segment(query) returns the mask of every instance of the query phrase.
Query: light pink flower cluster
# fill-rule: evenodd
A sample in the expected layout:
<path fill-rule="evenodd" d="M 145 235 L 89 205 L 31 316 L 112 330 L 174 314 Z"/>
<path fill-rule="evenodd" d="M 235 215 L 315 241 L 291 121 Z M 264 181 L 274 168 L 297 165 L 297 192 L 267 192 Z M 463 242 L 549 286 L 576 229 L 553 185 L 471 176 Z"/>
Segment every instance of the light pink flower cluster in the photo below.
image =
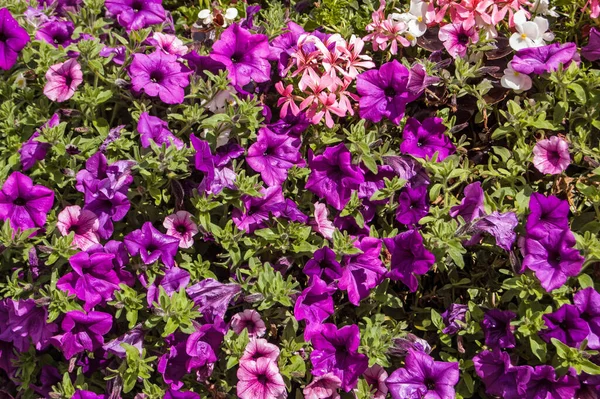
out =
<path fill-rule="evenodd" d="M 399 45 L 402 47 L 410 47 L 412 36 L 410 36 L 408 24 L 404 21 L 396 18 L 392 15 L 386 16 L 384 12 L 386 4 L 385 0 L 380 0 L 380 7 L 372 15 L 372 22 L 365 27 L 366 31 L 370 33 L 362 39 L 366 42 L 371 42 L 374 51 L 383 51 L 390 47 L 390 54 L 397 55 Z"/>
<path fill-rule="evenodd" d="M 290 78 L 300 77 L 297 86 L 290 84 L 286 86 L 281 82 L 276 83 L 276 88 L 281 96 L 277 105 L 281 107 L 280 115 L 283 119 L 288 113 L 295 115 L 304 112 L 311 124 L 319 124 L 324 117 L 326 125 L 330 128 L 334 125 L 332 114 L 343 117 L 347 114 L 354 115 L 351 101 L 357 101 L 358 97 L 349 91 L 349 87 L 361 71 L 375 66 L 370 57 L 362 54 L 364 43 L 360 38 L 352 37 L 348 42 L 337 33 L 322 40 L 314 34 L 304 34 L 299 37 L 297 44 L 297 50 L 291 54 L 291 61 L 285 73 L 292 71 Z"/>

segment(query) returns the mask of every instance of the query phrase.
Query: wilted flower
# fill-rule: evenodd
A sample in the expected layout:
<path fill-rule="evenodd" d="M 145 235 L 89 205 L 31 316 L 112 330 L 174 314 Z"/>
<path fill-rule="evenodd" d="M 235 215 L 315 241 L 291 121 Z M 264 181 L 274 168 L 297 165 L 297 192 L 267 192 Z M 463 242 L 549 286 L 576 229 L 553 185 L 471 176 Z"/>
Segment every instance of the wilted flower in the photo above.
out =
<path fill-rule="evenodd" d="M 533 162 L 534 166 L 542 173 L 549 174 L 559 174 L 565 171 L 571 162 L 568 143 L 560 137 L 556 136 L 553 136 L 548 139 L 541 140 L 537 142 L 533 150 L 534 157 Z"/>
<path fill-rule="evenodd" d="M 467 305 L 453 303 L 441 316 L 446 327 L 441 331 L 445 334 L 453 335 L 464 328 L 466 315 L 468 309 Z"/>
<path fill-rule="evenodd" d="M 44 93 L 51 101 L 62 102 L 69 100 L 74 94 L 78 87 L 83 81 L 83 76 L 80 64 L 74 59 L 70 59 L 64 62 L 56 64 L 50 67 L 45 76 L 47 81 L 43 91 Z"/>

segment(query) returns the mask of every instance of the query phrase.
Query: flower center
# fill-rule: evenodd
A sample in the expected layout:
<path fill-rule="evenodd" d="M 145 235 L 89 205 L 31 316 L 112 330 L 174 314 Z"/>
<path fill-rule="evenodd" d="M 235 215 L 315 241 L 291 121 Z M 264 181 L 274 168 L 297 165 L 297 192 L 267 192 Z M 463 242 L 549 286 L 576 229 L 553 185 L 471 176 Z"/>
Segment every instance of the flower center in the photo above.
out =
<path fill-rule="evenodd" d="M 184 233 L 186 233 L 187 229 L 185 226 L 186 225 L 181 224 L 176 227 L 176 231 L 183 234 Z"/>
<path fill-rule="evenodd" d="M 8 38 L 5 34 L 4 32 L 0 32 L 0 42 L 5 42 Z"/>
<path fill-rule="evenodd" d="M 151 245 L 147 246 L 146 250 L 149 255 L 153 252 L 158 249 L 154 244 L 149 244 Z"/>
<path fill-rule="evenodd" d="M 524 33 L 522 33 L 521 36 L 522 39 L 526 39 L 527 37 L 528 36 Z"/>
<path fill-rule="evenodd" d="M 236 53 L 232 54 L 231 59 L 233 63 L 239 63 L 243 55 L 238 53 L 239 52 L 234 52 Z"/>
<path fill-rule="evenodd" d="M 468 44 L 469 40 L 469 36 L 463 33 L 460 33 L 457 38 L 459 43 L 463 44 L 464 45 Z"/>
<path fill-rule="evenodd" d="M 262 385 L 267 385 L 267 384 L 269 381 L 268 377 L 266 375 L 262 374 L 261 374 L 257 376 L 257 381 Z"/>
<path fill-rule="evenodd" d="M 158 70 L 157 70 L 150 72 L 150 80 L 154 83 L 158 83 L 162 81 L 164 77 L 164 76 L 162 72 Z"/>
<path fill-rule="evenodd" d="M 23 206 L 27 203 L 26 202 L 23 198 L 19 197 L 13 201 L 14 206 L 15 205 L 19 206 Z"/>
<path fill-rule="evenodd" d="M 69 87 L 70 87 L 73 81 L 73 78 L 69 75 L 65 77 L 65 85 Z"/>
<path fill-rule="evenodd" d="M 143 3 L 140 1 L 134 1 L 131 6 L 134 12 L 136 12 L 136 13 L 142 10 L 143 8 Z"/>
<path fill-rule="evenodd" d="M 392 87 L 387 87 L 384 91 L 386 97 L 394 97 L 396 94 L 396 92 L 394 88 Z"/>
<path fill-rule="evenodd" d="M 431 391 L 435 391 L 436 387 L 436 385 L 435 381 L 429 378 L 427 378 L 424 382 L 427 387 L 428 390 Z"/>
<path fill-rule="evenodd" d="M 78 225 L 71 225 L 68 230 L 70 232 L 74 232 L 75 234 L 79 234 L 80 226 Z"/>

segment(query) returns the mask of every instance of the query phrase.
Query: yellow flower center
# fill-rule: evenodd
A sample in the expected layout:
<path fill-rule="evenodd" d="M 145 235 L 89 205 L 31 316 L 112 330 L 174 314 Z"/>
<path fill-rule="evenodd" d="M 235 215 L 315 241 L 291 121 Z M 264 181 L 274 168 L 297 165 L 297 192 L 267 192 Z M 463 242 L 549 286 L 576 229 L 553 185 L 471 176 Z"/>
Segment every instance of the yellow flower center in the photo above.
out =
<path fill-rule="evenodd" d="M 420 16 L 418 17 L 417 18 L 417 19 L 419 23 L 423 22 L 423 18 L 424 17 Z"/>
<path fill-rule="evenodd" d="M 528 36 L 524 33 L 522 33 L 521 36 L 522 39 L 526 39 L 527 37 Z"/>

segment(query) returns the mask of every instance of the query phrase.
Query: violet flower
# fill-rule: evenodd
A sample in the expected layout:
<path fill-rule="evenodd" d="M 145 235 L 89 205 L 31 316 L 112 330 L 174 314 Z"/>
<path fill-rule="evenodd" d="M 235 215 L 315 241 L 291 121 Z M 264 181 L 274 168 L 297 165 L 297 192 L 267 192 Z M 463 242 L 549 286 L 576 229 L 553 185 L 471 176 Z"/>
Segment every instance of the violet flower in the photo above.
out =
<path fill-rule="evenodd" d="M 97 232 L 99 228 L 99 220 L 95 213 L 88 210 L 82 210 L 80 206 L 75 205 L 64 208 L 58 215 L 58 220 L 56 224 L 57 228 L 63 236 L 67 236 L 72 232 L 74 233 L 72 245 L 84 251 L 100 242 Z"/>
<path fill-rule="evenodd" d="M 222 63 L 227 68 L 231 82 L 237 88 L 241 88 L 252 81 L 256 83 L 266 82 L 270 80 L 271 67 L 268 59 L 270 55 L 270 51 L 267 36 L 259 34 L 254 34 L 234 23 L 223 31 L 218 41 L 213 44 L 212 51 L 210 57 L 215 61 Z"/>
<path fill-rule="evenodd" d="M 379 70 L 369 70 L 358 75 L 356 79 L 356 87 L 357 91 L 360 96 L 359 105 L 359 111 L 360 117 L 376 123 L 381 121 L 385 117 L 397 125 L 404 116 L 405 108 L 407 104 L 417 98 L 408 88 L 409 80 L 409 70 L 396 60 L 382 65 Z"/>
<path fill-rule="evenodd" d="M 547 197 L 540 193 L 534 192 L 531 196 L 529 202 L 530 213 L 527 218 L 526 229 L 528 237 L 541 238 L 545 237 L 551 229 L 565 230 L 569 230 L 569 223 L 568 219 L 569 211 L 569 205 L 568 201 L 560 199 L 551 195 Z"/>
<path fill-rule="evenodd" d="M 577 307 L 569 304 L 564 304 L 555 312 L 543 315 L 543 318 L 546 328 L 538 332 L 539 336 L 546 342 L 551 342 L 551 338 L 555 338 L 567 345 L 573 347 L 577 347 L 588 337 L 590 330 L 586 321 L 581 318 Z"/>
<path fill-rule="evenodd" d="M 169 389 L 165 394 L 163 398 L 164 399 L 201 399 L 200 395 L 197 393 L 190 391 L 184 391 Z"/>
<path fill-rule="evenodd" d="M 576 292 L 572 300 L 580 313 L 581 319 L 588 323 L 589 329 L 589 333 L 587 337 L 588 343 L 588 347 L 595 350 L 600 349 L 600 295 L 592 286 Z"/>
<path fill-rule="evenodd" d="M 252 338 L 255 337 L 262 337 L 266 332 L 266 326 L 259 313 L 252 309 L 245 309 L 244 311 L 236 314 L 232 317 L 230 324 L 233 331 L 238 335 L 242 333 L 244 329 L 248 331 L 248 336 Z"/>
<path fill-rule="evenodd" d="M 136 93 L 144 92 L 151 97 L 159 97 L 161 101 L 167 104 L 179 104 L 183 102 L 185 93 L 183 89 L 189 85 L 189 75 L 192 71 L 176 60 L 178 56 L 167 54 L 161 51 L 155 51 L 149 55 L 137 53 L 133 55 L 133 60 L 129 68 L 129 73 L 132 83 L 132 90 Z"/>
<path fill-rule="evenodd" d="M 177 267 L 170 267 L 165 272 L 164 276 L 157 276 L 152 283 L 147 286 L 147 300 L 149 307 L 159 300 L 160 286 L 164 289 L 166 294 L 170 297 L 175 293 L 186 288 L 190 280 L 190 274 L 184 269 Z"/>
<path fill-rule="evenodd" d="M 384 238 L 383 240 L 387 249 L 391 254 L 391 270 L 388 274 L 388 277 L 393 280 L 400 280 L 407 286 L 411 292 L 415 292 L 418 287 L 418 281 L 415 275 L 422 275 L 428 272 L 430 267 L 435 263 L 435 258 L 433 254 L 424 247 L 423 242 L 423 238 L 417 230 L 409 230 L 409 231 L 401 233 L 392 238 Z"/>
<path fill-rule="evenodd" d="M 45 186 L 39 185 L 34 185 L 32 179 L 18 172 L 13 172 L 4 183 L 0 191 L 0 219 L 4 221 L 10 219 L 10 225 L 13 230 L 23 230 L 35 228 L 43 228 L 46 222 L 47 215 L 52 207 L 54 200 L 54 192 Z"/>
<path fill-rule="evenodd" d="M 277 363 L 267 358 L 261 358 L 256 361 L 244 361 L 240 363 L 237 373 L 238 382 L 237 385 L 237 397 L 241 399 L 283 399 L 287 396 L 285 383 L 279 371 Z"/>
<path fill-rule="evenodd" d="M 421 186 L 417 188 L 404 187 L 398 198 L 398 207 L 396 211 L 396 220 L 399 222 L 408 226 L 416 226 L 420 220 L 428 214 L 429 210 L 429 199 L 427 193 L 427 186 Z"/>
<path fill-rule="evenodd" d="M 165 11 L 162 5 L 162 0 L 106 0 L 105 3 L 109 16 L 116 17 L 119 24 L 129 30 L 137 30 L 145 28 L 151 25 L 162 23 L 166 19 Z"/>
<path fill-rule="evenodd" d="M 51 143 L 40 142 L 36 140 L 40 135 L 41 131 L 36 130 L 28 140 L 27 142 L 23 143 L 19 151 L 21 164 L 24 171 L 25 171 L 33 167 L 37 161 L 44 160 L 48 152 L 51 147 Z M 58 126 L 60 122 L 60 118 L 58 113 L 56 113 L 39 129 L 52 128 Z"/>
<path fill-rule="evenodd" d="M 510 325 L 511 320 L 515 319 L 517 315 L 513 312 L 508 310 L 504 311 L 497 309 L 491 309 L 486 311 L 481 324 L 485 337 L 485 344 L 491 348 L 515 348 L 515 338 L 513 333 L 514 327 Z"/>
<path fill-rule="evenodd" d="M 80 65 L 73 57 L 65 62 L 56 64 L 50 67 L 45 75 L 47 82 L 44 87 L 43 92 L 51 101 L 62 102 L 69 100 L 74 95 L 77 88 L 83 81 L 83 76 Z"/>
<path fill-rule="evenodd" d="M 304 274 L 310 277 L 318 277 L 328 284 L 330 284 L 341 278 L 343 273 L 341 266 L 336 259 L 336 254 L 328 247 L 324 247 L 315 251 L 312 258 L 305 265 L 303 269 Z"/>
<path fill-rule="evenodd" d="M 305 320 L 307 324 L 319 324 L 326 320 L 331 315 L 334 313 L 334 303 L 332 295 L 336 291 L 335 287 L 328 286 L 328 284 L 316 276 L 310 279 L 307 288 L 304 289 L 297 298 L 294 307 L 294 316 L 298 321 Z"/>
<path fill-rule="evenodd" d="M 268 186 L 277 186 L 282 184 L 287 178 L 287 171 L 295 165 L 303 166 L 304 162 L 299 151 L 300 144 L 300 139 L 289 136 L 276 134 L 267 128 L 261 128 L 258 133 L 257 141 L 249 147 L 246 159 L 249 166 L 255 171 L 260 173 L 263 180 Z"/>
<path fill-rule="evenodd" d="M 548 139 L 541 140 L 537 142 L 533 150 L 533 163 L 537 170 L 545 174 L 551 174 L 555 175 L 564 172 L 570 164 L 571 160 L 569 152 L 569 145 L 565 140 L 557 136 L 553 136 Z"/>
<path fill-rule="evenodd" d="M 459 378 L 459 368 L 457 362 L 438 362 L 428 355 L 422 352 L 410 351 L 405 359 L 405 367 L 394 371 L 387 380 L 386 384 L 393 399 L 416 398 L 453 398 L 455 395 L 455 386 L 458 382 Z"/>
<path fill-rule="evenodd" d="M 69 21 L 56 20 L 52 20 L 41 25 L 35 35 L 35 39 L 44 41 L 57 48 L 60 46 L 66 47 L 73 43 L 72 37 L 75 27 L 73 23 Z"/>
<path fill-rule="evenodd" d="M 179 211 L 174 214 L 167 216 L 163 222 L 163 226 L 167 229 L 167 235 L 174 237 L 179 239 L 179 247 L 184 249 L 192 247 L 194 242 L 193 237 L 199 232 L 198 227 L 191 219 L 192 215 L 186 211 Z"/>
<path fill-rule="evenodd" d="M 355 246 L 363 252 L 359 254 L 344 256 L 342 260 L 343 272 L 342 276 L 338 283 L 338 288 L 347 291 L 350 303 L 359 306 L 361 300 L 369 296 L 371 290 L 379 285 L 384 279 L 387 270 L 380 259 L 381 245 L 382 243 L 380 239 L 369 237 L 365 237 L 361 240 L 354 243 Z"/>
<path fill-rule="evenodd" d="M 44 350 L 48 345 L 49 341 L 58 328 L 56 324 L 46 322 L 48 315 L 48 311 L 46 307 L 38 307 L 33 299 L 17 300 L 7 299 L 5 302 L 5 309 L 7 318 L 4 332 L 0 321 L 0 340 L 8 341 L 12 341 L 18 351 L 23 352 L 28 351 L 31 342 L 37 350 Z"/>
<path fill-rule="evenodd" d="M 360 185 L 364 182 L 364 176 L 362 171 L 359 167 L 352 164 L 351 154 L 343 143 L 341 143 L 335 146 L 326 148 L 323 154 L 315 156 L 313 152 L 309 150 L 308 162 L 311 172 L 307 181 L 305 188 L 314 193 L 336 209 L 341 211 L 349 201 L 354 190 L 358 189 Z"/>
<path fill-rule="evenodd" d="M 161 233 L 153 226 L 151 222 L 145 222 L 141 228 L 132 232 L 125 236 L 124 243 L 131 256 L 139 255 L 145 264 L 152 264 L 160 259 L 167 267 L 174 267 L 174 257 L 176 256 L 179 243 L 179 239 Z"/>
<path fill-rule="evenodd" d="M 589 37 L 589 41 L 587 45 L 581 48 L 581 55 L 585 58 L 590 61 L 597 61 L 600 57 L 600 31 L 593 26 L 590 31 Z"/>
<path fill-rule="evenodd" d="M 275 345 L 270 343 L 265 339 L 259 338 L 251 338 L 246 346 L 245 350 L 240 359 L 240 361 L 256 361 L 262 358 L 265 358 L 277 362 L 280 352 L 279 348 Z"/>
<path fill-rule="evenodd" d="M 311 361 L 313 368 L 312 373 L 316 376 L 324 375 L 331 372 L 342 381 L 341 387 L 344 391 L 349 392 L 356 387 L 360 375 L 365 372 L 368 367 L 368 360 L 367 356 L 358 352 L 358 348 L 360 343 L 360 333 L 357 325 L 348 325 L 339 329 L 333 324 L 323 324 L 320 328 L 320 332 L 312 337 L 313 350 L 310 355 Z"/>
<path fill-rule="evenodd" d="M 468 223 L 485 215 L 484 200 L 484 194 L 480 182 L 475 182 L 465 186 L 463 193 L 464 197 L 459 205 L 452 207 L 450 211 L 450 216 L 454 218 L 460 216 Z"/>
<path fill-rule="evenodd" d="M 514 56 L 512 62 L 512 67 L 515 71 L 528 75 L 532 73 L 539 75 L 552 72 L 557 71 L 561 65 L 567 68 L 571 62 L 579 62 L 579 56 L 577 52 L 577 44 L 568 42 L 563 44 L 559 43 L 555 43 L 540 47 L 520 49 Z"/>
<path fill-rule="evenodd" d="M 401 152 L 409 154 L 419 158 L 431 158 L 437 152 L 438 154 L 437 161 L 441 162 L 450 155 L 454 154 L 456 150 L 449 138 L 444 134 L 447 129 L 443 124 L 443 118 L 432 117 L 424 119 L 422 123 L 414 118 L 408 118 L 403 130 L 403 141 L 400 147 Z"/>
<path fill-rule="evenodd" d="M 527 399 L 556 399 L 573 398 L 580 385 L 578 380 L 571 371 L 561 377 L 557 377 L 554 368 L 548 365 L 541 365 L 535 367 L 531 373 L 530 379 L 527 385 L 527 390 L 524 396 Z"/>
<path fill-rule="evenodd" d="M 453 303 L 447 310 L 441 314 L 445 327 L 442 331 L 445 334 L 453 335 L 464 328 L 465 324 L 466 314 L 468 310 L 468 306 L 466 305 Z"/>
<path fill-rule="evenodd" d="M 0 8 L 0 69 L 9 70 L 13 67 L 17 60 L 19 52 L 25 47 L 30 40 L 29 35 L 25 29 L 20 26 L 7 8 Z"/>
<path fill-rule="evenodd" d="M 224 284 L 212 279 L 205 279 L 187 288 L 186 292 L 198 307 L 198 310 L 202 313 L 204 321 L 212 323 L 217 318 L 223 318 L 232 299 L 241 291 L 241 287 L 237 284 Z"/>
<path fill-rule="evenodd" d="M 273 186 L 260 190 L 262 197 L 257 197 L 243 196 L 242 201 L 244 205 L 244 212 L 236 208 L 232 214 L 232 219 L 238 229 L 251 233 L 255 230 L 264 226 L 264 222 L 268 220 L 271 214 L 276 217 L 280 216 L 280 206 L 285 202 L 284 200 L 281 186 Z"/>
<path fill-rule="evenodd" d="M 86 390 L 77 390 L 70 399 L 106 399 L 106 396 L 103 394 L 97 394 L 94 392 Z"/>
<path fill-rule="evenodd" d="M 513 366 L 510 361 L 510 357 L 508 353 L 499 350 L 491 351 L 486 350 L 479 353 L 473 359 L 476 374 L 481 378 L 485 385 L 487 394 L 499 396 L 505 399 L 521 399 L 525 397 L 525 393 L 527 389 L 527 384 L 530 378 L 533 368 L 529 366 Z"/>
<path fill-rule="evenodd" d="M 64 334 L 54 336 L 52 340 L 55 346 L 59 347 L 62 351 L 66 359 L 71 359 L 74 355 L 86 351 L 93 351 L 101 347 L 104 342 L 104 336 L 109 332 L 112 327 L 113 319 L 111 315 L 106 313 L 93 311 L 86 314 L 82 311 L 74 310 L 66 313 L 61 324 L 61 328 Z"/>
<path fill-rule="evenodd" d="M 171 132 L 168 128 L 168 123 L 157 117 L 151 116 L 146 112 L 143 112 L 140 116 L 137 126 L 137 130 L 140 134 L 140 140 L 143 148 L 147 148 L 151 146 L 150 141 L 154 142 L 159 146 L 165 143 L 168 148 L 172 143 L 179 150 L 183 149 L 184 143 Z"/>

